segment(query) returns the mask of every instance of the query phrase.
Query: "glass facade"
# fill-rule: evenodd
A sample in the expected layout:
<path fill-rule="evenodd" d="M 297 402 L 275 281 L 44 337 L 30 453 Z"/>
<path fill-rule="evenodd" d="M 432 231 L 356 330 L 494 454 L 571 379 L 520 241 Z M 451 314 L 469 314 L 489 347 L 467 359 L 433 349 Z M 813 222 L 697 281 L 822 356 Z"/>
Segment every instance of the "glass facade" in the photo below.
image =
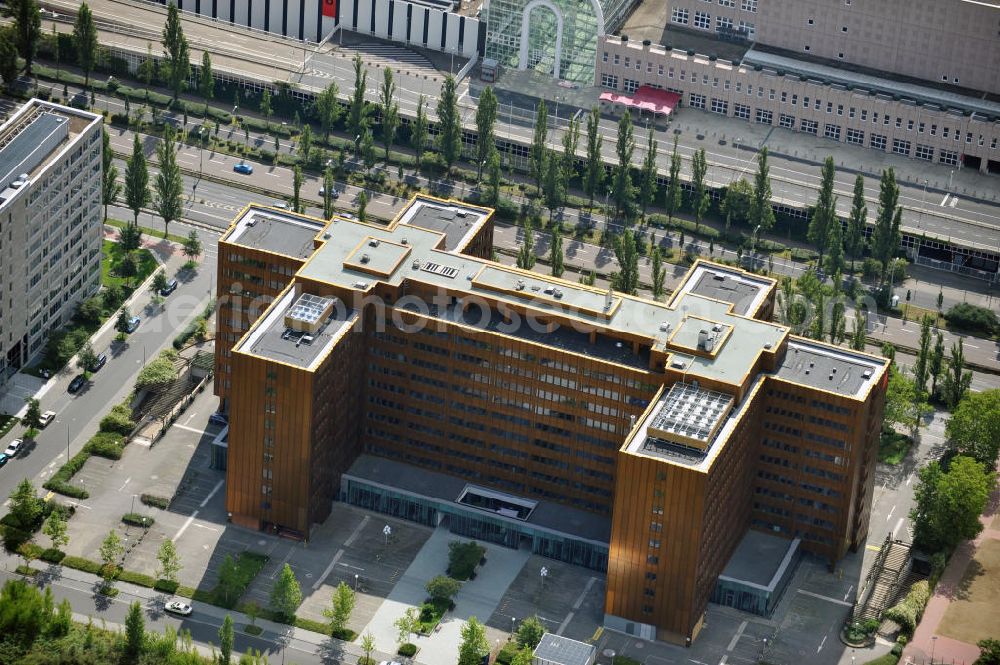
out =
<path fill-rule="evenodd" d="M 533 553 L 553 559 L 603 572 L 607 570 L 608 546 L 572 536 L 538 528 L 531 524 L 490 516 L 474 509 L 466 509 L 456 503 L 428 497 L 422 497 L 367 483 L 344 475 L 342 487 L 342 500 L 356 506 L 437 528 L 446 518 L 449 530 L 455 534 L 512 548 L 529 547 Z"/>
<path fill-rule="evenodd" d="M 797 550 L 792 561 L 783 572 L 780 578 L 773 582 L 773 588 L 750 583 L 721 576 L 717 579 L 715 587 L 710 598 L 710 602 L 765 617 L 771 616 L 786 587 L 792 578 L 799 559 L 799 554 Z"/>
<path fill-rule="evenodd" d="M 496 59 L 503 67 L 530 69 L 565 80 L 587 85 L 593 82 L 597 42 L 599 36 L 612 33 L 618 29 L 637 0 L 488 0 L 483 9 L 487 28 L 486 51 L 485 57 Z"/>

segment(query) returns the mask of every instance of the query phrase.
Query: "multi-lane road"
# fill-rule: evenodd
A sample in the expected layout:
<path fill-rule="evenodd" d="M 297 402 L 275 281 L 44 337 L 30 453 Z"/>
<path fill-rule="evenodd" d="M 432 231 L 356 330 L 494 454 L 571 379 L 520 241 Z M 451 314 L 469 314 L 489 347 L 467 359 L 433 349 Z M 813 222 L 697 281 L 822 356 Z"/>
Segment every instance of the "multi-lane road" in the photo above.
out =
<path fill-rule="evenodd" d="M 781 144 L 799 146 L 783 154 L 773 154 L 770 163 L 774 201 L 798 209 L 813 204 L 819 179 L 819 164 L 830 152 L 845 168 L 837 175 L 838 213 L 848 215 L 855 169 L 872 174 L 894 164 L 899 172 L 904 231 L 990 252 L 1000 252 L 1000 214 L 995 177 L 974 174 L 821 140 L 775 128 L 745 123 L 686 108 L 671 125 L 656 127 L 655 135 L 660 147 L 659 167 L 664 174 L 668 168 L 668 148 L 677 132 L 680 153 L 687 159 L 699 148 L 705 148 L 709 164 L 708 181 L 717 187 L 753 173 L 755 152 L 760 145 L 773 145 L 778 134 Z M 350 94 L 355 79 L 349 59 L 361 52 L 369 72 L 368 99 L 377 101 L 377 83 L 381 78 L 380 67 L 391 66 L 398 72 L 396 99 L 403 115 L 414 116 L 419 97 L 430 97 L 429 110 L 433 116 L 436 92 L 440 89 L 441 73 L 401 46 L 373 43 L 340 48 L 334 39 L 320 46 L 185 14 L 184 28 L 196 62 L 201 49 L 210 50 L 216 72 L 262 82 L 285 81 L 314 93 L 336 80 L 342 96 Z M 94 0 L 89 3 L 97 19 L 102 44 L 144 56 L 150 43 L 158 44 L 163 23 L 163 7 L 112 0 Z M 524 95 L 498 90 L 501 101 L 496 136 L 526 145 L 531 142 L 533 130 L 532 115 L 516 105 L 530 103 Z M 47 16 L 58 31 L 71 31 L 77 0 L 46 0 L 41 4 L 50 11 Z M 462 122 L 472 130 L 479 86 L 467 79 L 459 85 Z M 605 161 L 615 163 L 614 146 L 618 123 L 611 117 L 601 121 Z M 870 216 L 876 214 L 879 179 L 870 174 L 864 181 Z M 708 128 L 722 126 L 730 140 L 724 142 L 708 140 Z M 638 164 L 644 152 L 645 132 L 639 129 L 634 161 Z M 560 149 L 561 131 L 549 131 L 551 147 Z"/>

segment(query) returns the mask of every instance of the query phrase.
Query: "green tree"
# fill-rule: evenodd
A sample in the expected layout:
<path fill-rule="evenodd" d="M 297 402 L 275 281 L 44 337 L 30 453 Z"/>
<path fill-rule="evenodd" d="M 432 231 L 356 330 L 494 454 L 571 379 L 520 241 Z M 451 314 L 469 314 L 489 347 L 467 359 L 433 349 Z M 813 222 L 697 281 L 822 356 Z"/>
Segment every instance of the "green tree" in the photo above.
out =
<path fill-rule="evenodd" d="M 857 351 L 864 351 L 866 342 L 866 326 L 862 317 L 856 312 L 852 325 L 852 333 L 850 345 L 850 349 Z"/>
<path fill-rule="evenodd" d="M 914 382 L 915 387 L 918 393 L 926 393 L 926 387 L 929 371 L 929 364 L 932 351 L 931 342 L 931 328 L 932 320 L 929 315 L 925 315 L 921 321 L 921 330 L 917 353 L 913 368 Z"/>
<path fill-rule="evenodd" d="M 656 162 L 658 151 L 658 144 L 654 137 L 654 132 L 652 124 L 648 130 L 647 143 L 647 149 L 644 158 L 640 178 L 640 188 L 639 196 L 641 208 L 641 219 L 645 221 L 648 206 L 654 202 L 657 189 L 657 169 Z"/>
<path fill-rule="evenodd" d="M 422 156 L 426 150 L 428 138 L 428 119 L 426 113 L 426 100 L 423 94 L 418 100 L 415 118 L 411 125 L 410 146 L 414 150 L 416 166 L 418 170 L 421 164 Z"/>
<path fill-rule="evenodd" d="M 727 235 L 731 225 L 734 221 L 738 223 L 745 223 L 749 216 L 754 193 L 752 185 L 743 178 L 727 186 L 725 195 L 721 203 L 721 210 L 725 217 L 725 226 Z"/>
<path fill-rule="evenodd" d="M 124 278 L 127 286 L 131 285 L 132 278 L 138 274 L 139 270 L 139 266 L 136 257 L 133 253 L 125 253 L 114 269 L 116 274 L 120 277 Z"/>
<path fill-rule="evenodd" d="M 561 277 L 565 271 L 564 262 L 564 254 L 562 236 L 558 224 L 554 224 L 551 233 L 551 251 L 550 249 L 551 274 L 556 277 Z"/>
<path fill-rule="evenodd" d="M 363 223 L 367 221 L 367 211 L 368 195 L 363 189 L 358 196 L 357 205 L 357 217 L 359 221 Z"/>
<path fill-rule="evenodd" d="M 16 81 L 18 77 L 18 56 L 12 33 L 12 28 L 8 27 L 4 27 L 0 29 L 0 78 L 2 78 L 4 85 L 8 87 Z"/>
<path fill-rule="evenodd" d="M 453 596 L 458 593 L 461 587 L 461 583 L 451 577 L 444 575 L 437 575 L 428 581 L 425 588 L 428 594 L 433 600 L 442 601 L 450 601 Z"/>
<path fill-rule="evenodd" d="M 462 641 L 459 648 L 459 654 L 458 665 L 480 665 L 482 658 L 490 651 L 488 642 L 485 635 L 485 626 L 474 616 L 470 616 L 461 630 Z"/>
<path fill-rule="evenodd" d="M 355 54 L 353 64 L 355 77 L 354 86 L 348 113 L 348 129 L 353 138 L 356 152 L 359 148 L 360 138 L 365 131 L 369 129 L 371 121 L 371 109 L 365 99 L 367 84 L 367 71 L 359 54 Z"/>
<path fill-rule="evenodd" d="M 981 649 L 981 653 L 973 665 L 1000 665 L 1000 640 L 996 639 L 985 639 L 977 641 L 977 646 Z"/>
<path fill-rule="evenodd" d="M 404 614 L 395 620 L 393 625 L 397 630 L 397 641 L 402 644 L 408 643 L 411 634 L 418 631 L 420 626 L 418 611 L 416 607 L 409 607 Z"/>
<path fill-rule="evenodd" d="M 970 387 L 972 378 L 972 372 L 965 369 L 964 350 L 963 340 L 959 337 L 957 344 L 953 343 L 947 368 L 942 379 L 941 392 L 942 399 L 949 408 L 953 408 L 958 405 Z"/>
<path fill-rule="evenodd" d="M 163 139 L 157 146 L 157 153 L 160 169 L 154 180 L 154 187 L 155 193 L 154 204 L 157 214 L 163 218 L 165 227 L 164 232 L 164 238 L 168 235 L 170 222 L 181 218 L 183 211 L 183 182 L 179 166 L 177 162 L 177 149 L 173 130 L 168 127 L 164 133 Z"/>
<path fill-rule="evenodd" d="M 166 77 L 173 94 L 172 104 L 176 103 L 180 93 L 184 88 L 190 75 L 190 57 L 188 41 L 184 35 L 178 9 L 174 1 L 170 0 L 161 42 L 163 46 L 165 58 L 163 63 L 166 68 Z"/>
<path fill-rule="evenodd" d="M 45 601 L 42 594 L 36 587 L 29 585 L 23 580 L 7 580 L 0 592 L 0 629 L 6 640 L 24 646 L 31 645 L 43 632 L 48 621 Z M 19 662 L 19 658 L 15 656 L 10 662 Z"/>
<path fill-rule="evenodd" d="M 183 242 L 182 247 L 183 254 L 191 260 L 196 261 L 200 256 L 202 252 L 202 244 L 196 230 L 192 228 Z"/>
<path fill-rule="evenodd" d="M 883 417 L 883 422 L 886 427 L 892 428 L 899 426 L 911 429 L 917 426 L 919 417 L 925 408 L 924 397 L 917 390 L 913 380 L 904 375 L 893 363 L 889 369 L 889 375 Z"/>
<path fill-rule="evenodd" d="M 142 234 L 137 224 L 126 224 L 119 230 L 118 241 L 122 250 L 127 253 L 137 250 L 141 246 Z"/>
<path fill-rule="evenodd" d="M 102 127 L 102 202 L 104 206 L 104 219 L 107 219 L 107 213 L 108 205 L 114 203 L 117 198 L 122 192 L 122 187 L 118 180 L 119 173 L 117 168 L 114 164 L 114 157 L 110 142 L 110 137 L 106 127 Z"/>
<path fill-rule="evenodd" d="M 330 219 L 334 213 L 333 199 L 335 184 L 332 167 L 328 165 L 324 168 L 323 185 L 323 201 L 324 219 Z"/>
<path fill-rule="evenodd" d="M 537 191 L 541 194 L 543 180 L 545 176 L 545 162 L 547 155 L 547 137 L 548 121 L 547 108 L 544 98 L 539 103 L 535 115 L 533 137 L 529 150 L 529 156 L 531 176 L 535 181 Z"/>
<path fill-rule="evenodd" d="M 937 395 L 937 383 L 943 370 L 944 360 L 944 342 L 942 332 L 937 332 L 935 343 L 929 362 L 929 372 L 931 383 L 931 395 Z"/>
<path fill-rule="evenodd" d="M 586 161 L 583 185 L 584 191 L 589 197 L 589 206 L 593 206 L 594 198 L 600 191 L 606 174 L 602 153 L 603 136 L 600 131 L 600 113 L 598 107 L 593 107 L 587 119 L 587 134 Z"/>
<path fill-rule="evenodd" d="M 132 153 L 126 161 L 124 191 L 126 203 L 133 213 L 133 225 L 138 226 L 137 221 L 138 215 L 151 201 L 148 166 L 138 131 L 134 136 Z"/>
<path fill-rule="evenodd" d="M 537 616 L 534 615 L 521 621 L 517 629 L 516 638 L 518 645 L 522 648 L 529 648 L 533 650 L 537 647 L 546 631 L 545 626 Z"/>
<path fill-rule="evenodd" d="M 312 132 L 311 127 L 307 122 L 303 127 L 299 137 L 298 146 L 300 155 L 303 162 L 308 163 L 310 157 L 312 146 Z"/>
<path fill-rule="evenodd" d="M 618 127 L 616 150 L 618 161 L 613 171 L 612 182 L 612 197 L 615 203 L 615 219 L 620 218 L 623 214 L 627 216 L 634 200 L 631 171 L 632 158 L 635 145 L 631 116 L 628 112 L 621 117 Z"/>
<path fill-rule="evenodd" d="M 178 373 L 172 360 L 168 357 L 161 355 L 156 358 L 143 367 L 137 376 L 135 385 L 137 391 L 146 388 L 165 385 L 177 379 Z"/>
<path fill-rule="evenodd" d="M 991 471 L 995 470 L 997 457 L 1000 452 L 1000 388 L 979 392 L 970 392 L 961 399 L 946 424 L 946 432 L 950 447 L 958 454 L 970 457 L 983 465 L 985 469 Z"/>
<path fill-rule="evenodd" d="M 662 298 L 665 292 L 664 284 L 665 280 L 665 270 L 663 266 L 662 255 L 660 249 L 657 245 L 652 252 L 652 279 L 653 295 L 654 299 L 658 300 Z"/>
<path fill-rule="evenodd" d="M 236 563 L 231 555 L 227 554 L 219 567 L 217 587 L 217 593 L 221 595 L 224 606 L 229 607 L 238 599 L 237 595 L 242 588 L 240 580 L 240 573 Z"/>
<path fill-rule="evenodd" d="M 710 206 L 711 200 L 710 196 L 706 190 L 698 202 L 695 211 L 696 230 L 700 228 L 701 222 L 708 211 Z"/>
<path fill-rule="evenodd" d="M 205 114 L 207 117 L 209 104 L 214 97 L 215 89 L 215 82 L 211 59 L 210 52 L 206 49 L 203 53 L 201 67 L 199 73 L 198 86 L 200 94 L 205 101 Z"/>
<path fill-rule="evenodd" d="M 87 3 L 83 2 L 78 11 L 73 30 L 73 43 L 76 53 L 76 61 L 85 74 L 85 87 L 89 89 L 89 78 L 97 63 L 99 47 L 97 30 L 92 13 Z M 20 5 L 31 3 L 35 0 L 17 0 Z"/>
<path fill-rule="evenodd" d="M 271 90 L 265 86 L 262 92 L 259 103 L 259 111 L 265 118 L 267 131 L 270 131 L 269 120 L 273 113 Z"/>
<path fill-rule="evenodd" d="M 477 183 L 482 180 L 483 169 L 491 155 L 496 150 L 495 143 L 495 125 L 497 116 L 498 102 L 492 86 L 486 86 L 479 97 L 476 114 L 477 140 Z"/>
<path fill-rule="evenodd" d="M 626 229 L 623 233 L 614 238 L 614 251 L 619 264 L 619 271 L 613 275 L 612 282 L 614 289 L 621 292 L 633 295 L 637 293 L 639 280 L 638 267 L 638 253 L 634 235 L 630 229 Z"/>
<path fill-rule="evenodd" d="M 338 100 L 339 90 L 337 83 L 333 81 L 317 96 L 314 107 L 322 129 L 324 134 L 324 142 L 328 141 L 330 132 L 342 114 L 342 108 Z"/>
<path fill-rule="evenodd" d="M 31 397 L 26 400 L 27 409 L 22 419 L 21 423 L 25 428 L 36 429 L 41 426 L 41 411 L 39 402 L 35 397 Z"/>
<path fill-rule="evenodd" d="M 523 648 L 516 653 L 511 661 L 511 665 L 532 665 L 535 663 L 532 649 L 527 648 Z"/>
<path fill-rule="evenodd" d="M 843 227 L 839 218 L 834 217 L 830 226 L 829 237 L 827 243 L 827 253 L 825 261 L 825 270 L 828 275 L 840 275 L 844 266 L 843 233 Z M 834 288 L 840 288 L 842 279 L 834 283 Z"/>
<path fill-rule="evenodd" d="M 13 41 L 18 53 L 25 63 L 25 73 L 27 77 L 32 77 L 32 68 L 40 39 L 42 35 L 41 30 L 40 10 L 36 0 L 8 0 L 7 5 L 7 14 L 13 18 Z"/>
<path fill-rule="evenodd" d="M 460 120 L 456 87 L 456 81 L 452 75 L 448 75 L 445 80 L 437 106 L 437 110 L 439 129 L 439 149 L 449 171 L 461 154 L 462 131 Z"/>
<path fill-rule="evenodd" d="M 115 529 L 112 528 L 99 547 L 99 552 L 102 563 L 102 575 L 108 583 L 116 576 L 118 564 L 124 553 L 124 547 Z"/>
<path fill-rule="evenodd" d="M 763 233 L 774 227 L 775 217 L 771 202 L 772 195 L 770 182 L 768 160 L 768 152 L 766 147 L 762 147 L 758 154 L 758 164 L 754 182 L 753 193 L 748 212 L 748 220 L 752 228 L 760 227 Z"/>
<path fill-rule="evenodd" d="M 182 567 L 176 547 L 171 539 L 165 538 L 161 543 L 156 555 L 158 566 L 156 572 L 157 578 L 171 582 L 176 582 L 178 573 Z"/>
<path fill-rule="evenodd" d="M 898 204 L 899 189 L 895 179 L 894 170 L 890 168 L 883 171 L 880 184 L 879 207 L 872 236 L 872 254 L 881 264 L 880 284 L 884 283 L 890 261 L 900 242 L 900 234 L 901 208 Z"/>
<path fill-rule="evenodd" d="M 87 340 L 77 354 L 77 358 L 76 365 L 85 375 L 89 375 L 91 370 L 97 362 L 97 356 L 89 339 Z"/>
<path fill-rule="evenodd" d="M 219 629 L 218 634 L 220 641 L 219 665 L 230 665 L 231 661 L 234 642 L 234 625 L 231 616 L 227 613 L 222 624 Z"/>
<path fill-rule="evenodd" d="M 534 230 L 530 218 L 526 217 L 523 224 L 523 236 L 520 247 L 518 251 L 516 262 L 517 267 L 525 270 L 529 270 L 535 265 L 536 257 L 534 250 Z"/>
<path fill-rule="evenodd" d="M 846 250 L 851 259 L 851 270 L 854 270 L 854 261 L 861 255 L 864 239 L 864 232 L 867 221 L 867 207 L 864 195 L 864 177 L 859 173 L 856 177 L 853 192 L 851 212 L 849 216 L 845 241 Z"/>
<path fill-rule="evenodd" d="M 142 605 L 137 600 L 130 604 L 125 621 L 125 656 L 126 662 L 134 663 L 137 662 L 143 650 L 145 639 L 145 625 Z"/>
<path fill-rule="evenodd" d="M 705 151 L 702 147 L 692 155 L 692 168 L 691 191 L 689 206 L 692 211 L 696 212 L 707 190 L 705 179 L 707 171 L 707 161 Z"/>
<path fill-rule="evenodd" d="M 573 117 L 568 122 L 567 128 L 563 133 L 562 140 L 563 152 L 561 161 L 563 190 L 568 192 L 571 183 L 576 174 L 577 150 L 578 150 L 580 134 L 580 122 L 577 118 Z"/>
<path fill-rule="evenodd" d="M 293 168 L 293 185 L 292 208 L 293 212 L 300 212 L 301 208 L 301 189 L 303 182 L 303 176 L 301 167 L 297 164 Z"/>
<path fill-rule="evenodd" d="M 362 650 L 365 654 L 365 662 L 369 665 L 372 663 L 371 657 L 371 653 L 375 651 L 376 645 L 374 636 L 371 632 L 367 632 L 362 638 L 360 645 Z"/>
<path fill-rule="evenodd" d="M 42 513 L 43 506 L 31 481 L 25 478 L 16 486 L 9 496 L 9 515 L 26 531 L 33 531 L 37 526 L 37 521 Z"/>
<path fill-rule="evenodd" d="M 286 563 L 282 569 L 271 591 L 270 600 L 272 608 L 280 615 L 286 618 L 292 618 L 302 599 L 301 588 L 290 566 Z"/>
<path fill-rule="evenodd" d="M 502 180 L 500 155 L 498 151 L 495 149 L 490 152 L 487 165 L 487 187 L 485 201 L 488 205 L 496 206 L 499 201 L 501 184 Z"/>
<path fill-rule="evenodd" d="M 946 473 L 937 462 L 932 462 L 920 469 L 918 482 L 914 491 L 915 505 L 910 514 L 914 527 L 914 543 L 929 552 L 950 552 L 963 540 L 975 538 L 983 528 L 979 519 L 996 485 L 996 476 L 971 457 L 959 456 L 952 459 Z"/>
<path fill-rule="evenodd" d="M 395 139 L 400 122 L 399 107 L 395 100 L 396 94 L 396 88 L 393 78 L 393 71 L 391 67 L 384 67 L 383 72 L 383 81 L 380 91 L 380 106 L 382 117 L 381 127 L 382 131 L 382 138 L 385 154 L 385 164 L 389 165 L 390 151 Z"/>
<path fill-rule="evenodd" d="M 332 636 L 336 636 L 344 631 L 356 604 L 356 592 L 342 580 L 333 591 L 330 607 L 323 610 L 323 615 L 328 619 Z"/>
<path fill-rule="evenodd" d="M 682 159 L 678 151 L 678 138 L 675 133 L 670 163 L 669 177 L 666 189 L 665 202 L 664 206 L 668 217 L 668 224 L 672 224 L 673 216 L 680 208 L 682 201 L 682 189 L 681 185 L 680 174 L 682 163 Z"/>
<path fill-rule="evenodd" d="M 69 540 L 66 521 L 61 511 L 57 510 L 53 510 L 46 519 L 42 526 L 42 532 L 50 539 L 52 547 L 58 549 L 62 549 L 68 544 Z"/>
<path fill-rule="evenodd" d="M 807 233 L 808 239 L 816 249 L 819 255 L 818 265 L 823 265 L 823 258 L 830 240 L 830 230 L 835 222 L 839 223 L 836 216 L 836 198 L 834 194 L 835 168 L 832 156 L 828 156 L 823 164 L 818 198 L 813 210 Z"/>
<path fill-rule="evenodd" d="M 565 201 L 565 189 L 560 155 L 549 149 L 546 153 L 544 169 L 545 173 L 543 185 L 543 192 L 545 204 L 549 211 L 549 221 L 551 222 L 556 209 L 561 208 Z"/>

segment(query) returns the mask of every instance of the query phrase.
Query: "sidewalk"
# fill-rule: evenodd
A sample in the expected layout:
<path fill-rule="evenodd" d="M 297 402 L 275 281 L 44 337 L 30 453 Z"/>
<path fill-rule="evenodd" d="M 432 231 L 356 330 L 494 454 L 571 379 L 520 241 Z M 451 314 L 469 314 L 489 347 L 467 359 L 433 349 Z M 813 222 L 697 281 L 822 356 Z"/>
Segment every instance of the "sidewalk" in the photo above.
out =
<path fill-rule="evenodd" d="M 977 646 L 942 634 L 942 622 L 950 608 L 957 609 L 952 603 L 970 604 L 975 612 L 983 600 L 974 601 L 966 577 L 968 572 L 971 578 L 986 576 L 995 582 L 1000 581 L 1000 569 L 985 568 L 974 558 L 981 548 L 992 541 L 1000 546 L 1000 488 L 992 496 L 988 507 L 979 518 L 985 528 L 974 541 L 966 541 L 956 549 L 938 583 L 912 639 L 903 652 L 902 663 L 909 665 L 921 665 L 929 661 L 970 665 L 979 657 L 980 650 Z M 992 618 L 1000 630 L 1000 612 L 994 595 L 986 600 L 985 615 L 979 613 L 982 620 Z M 985 635 L 981 638 L 1000 636 L 1000 631 Z M 970 564 L 979 567 L 974 571 L 970 570 Z"/>

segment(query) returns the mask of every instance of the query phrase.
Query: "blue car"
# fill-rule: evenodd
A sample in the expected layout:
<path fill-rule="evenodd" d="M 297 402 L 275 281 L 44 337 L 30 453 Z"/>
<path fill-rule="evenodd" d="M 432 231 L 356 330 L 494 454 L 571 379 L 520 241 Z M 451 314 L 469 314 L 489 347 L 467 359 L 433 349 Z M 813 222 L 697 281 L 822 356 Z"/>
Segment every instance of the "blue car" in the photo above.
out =
<path fill-rule="evenodd" d="M 234 165 L 233 170 L 237 173 L 245 175 L 249 175 L 253 173 L 253 166 L 242 161 Z"/>
<path fill-rule="evenodd" d="M 141 320 L 139 316 L 134 316 L 130 319 L 129 319 L 127 331 L 129 333 L 133 333 L 140 326 Z"/>
<path fill-rule="evenodd" d="M 8 455 L 4 454 L 5 453 L 0 453 L 0 467 L 5 466 L 9 458 Z"/>

